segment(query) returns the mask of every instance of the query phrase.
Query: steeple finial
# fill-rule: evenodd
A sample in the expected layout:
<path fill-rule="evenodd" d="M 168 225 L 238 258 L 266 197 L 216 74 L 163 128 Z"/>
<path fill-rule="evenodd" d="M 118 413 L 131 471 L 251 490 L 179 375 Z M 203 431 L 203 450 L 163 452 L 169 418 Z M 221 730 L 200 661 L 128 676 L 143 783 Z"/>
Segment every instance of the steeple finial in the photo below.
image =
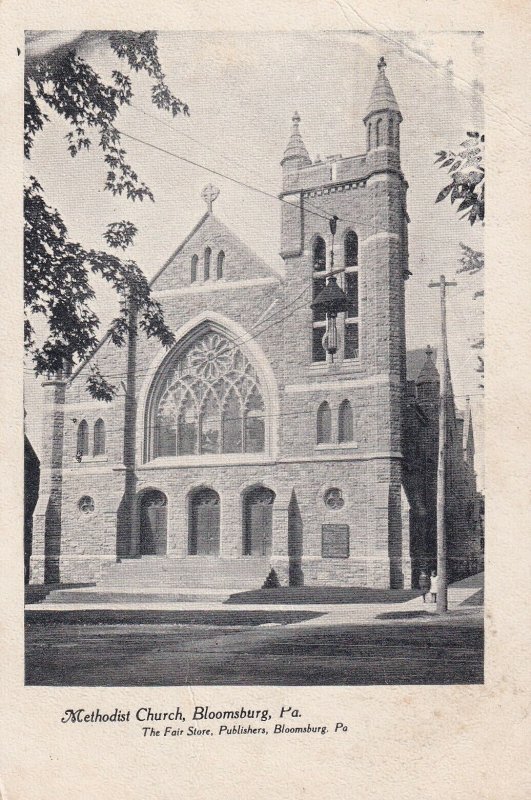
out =
<path fill-rule="evenodd" d="M 305 166 L 311 164 L 311 161 L 299 130 L 299 124 L 301 120 L 299 113 L 295 111 L 292 117 L 292 132 L 281 163 L 282 167 L 287 162 L 298 162 L 297 166 Z"/>
<path fill-rule="evenodd" d="M 372 91 L 364 121 L 366 122 L 371 115 L 378 112 L 392 111 L 399 114 L 399 119 L 402 119 L 400 112 L 399 107 L 386 74 L 387 63 L 383 55 L 377 63 L 378 73 Z"/>
<path fill-rule="evenodd" d="M 201 193 L 202 198 L 207 205 L 208 210 L 211 214 L 212 210 L 213 203 L 217 198 L 219 196 L 220 190 L 211 183 L 204 187 Z"/>
<path fill-rule="evenodd" d="M 433 360 L 434 349 L 428 344 L 425 351 L 426 356 L 426 360 L 416 380 L 417 384 L 434 383 L 439 382 L 439 373 Z"/>

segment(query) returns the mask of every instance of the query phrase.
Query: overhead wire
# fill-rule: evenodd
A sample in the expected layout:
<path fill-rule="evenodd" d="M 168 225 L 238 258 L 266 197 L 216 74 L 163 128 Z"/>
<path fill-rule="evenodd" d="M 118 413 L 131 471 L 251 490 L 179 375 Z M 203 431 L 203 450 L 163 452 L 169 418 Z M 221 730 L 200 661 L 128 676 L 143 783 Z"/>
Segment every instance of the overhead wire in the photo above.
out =
<path fill-rule="evenodd" d="M 227 161 L 236 165 L 250 174 L 252 174 L 260 180 L 264 180 L 264 176 L 259 173 L 251 167 L 243 164 L 239 161 L 227 155 L 207 144 L 160 118 L 131 102 L 130 106 L 147 117 L 152 119 L 178 135 L 180 135 L 202 146 Z M 257 192 L 265 193 L 270 197 L 286 204 L 299 208 L 296 204 L 285 200 L 276 194 L 270 193 L 248 184 L 242 184 L 248 188 Z M 304 209 L 306 212 L 330 221 L 332 215 L 325 217 L 317 207 L 306 200 Z M 198 163 L 195 165 L 209 172 L 214 172 L 210 168 L 204 165 Z M 337 217 L 338 220 L 351 224 L 355 224 L 353 220 Z M 213 173 L 231 180 L 237 180 L 218 172 Z M 176 158 L 182 158 L 176 154 L 174 154 Z M 129 136 L 125 132 L 124 135 Z"/>
<path fill-rule="evenodd" d="M 295 208 L 300 209 L 299 205 L 291 202 L 268 191 L 252 185 L 246 182 L 193 160 L 180 155 L 128 133 L 122 129 L 117 129 L 118 133 L 133 141 L 144 145 L 164 154 L 199 168 L 230 181 L 240 186 Z M 305 208 L 306 212 L 330 222 L 332 215 L 327 215 Z M 338 221 L 346 222 L 348 224 L 355 224 L 354 221 L 336 215 Z"/>

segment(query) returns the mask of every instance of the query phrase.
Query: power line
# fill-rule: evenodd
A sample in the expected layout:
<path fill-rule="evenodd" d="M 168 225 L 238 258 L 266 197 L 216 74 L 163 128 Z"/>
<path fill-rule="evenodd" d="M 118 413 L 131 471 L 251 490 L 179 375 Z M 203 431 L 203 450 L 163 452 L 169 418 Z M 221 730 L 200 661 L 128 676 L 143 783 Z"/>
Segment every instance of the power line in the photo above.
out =
<path fill-rule="evenodd" d="M 193 160 L 180 155 L 154 144 L 134 136 L 118 128 L 117 132 L 133 141 L 139 143 L 191 165 L 195 166 L 250 190 L 291 206 L 298 209 L 301 206 L 281 198 L 276 195 L 258 187 L 252 185 Z M 305 212 L 321 218 L 329 222 L 332 217 L 313 211 L 311 211 L 307 207 Z M 352 225 L 354 221 L 344 218 L 338 216 L 337 219 Z"/>
<path fill-rule="evenodd" d="M 263 176 L 255 170 L 233 158 L 226 155 L 183 131 L 168 123 L 164 120 L 146 111 L 133 103 L 129 104 L 137 111 L 159 123 L 170 130 L 204 147 L 225 160 L 233 163 L 249 173 L 263 180 Z M 330 217 L 323 216 L 319 211 L 311 211 L 310 209 L 316 209 L 316 206 L 306 201 L 305 208 L 306 212 L 330 221 Z M 291 203 L 271 193 L 266 193 L 272 198 L 298 208 L 294 203 Z M 255 191 L 265 191 L 247 184 L 242 184 Z M 338 217 L 339 220 L 355 225 L 353 221 Z M 196 164 L 207 171 L 212 171 L 207 166 Z M 228 176 L 224 176 L 231 180 L 236 180 Z M 221 174 L 214 171 L 214 174 Z M 175 154 L 177 158 L 181 157 Z"/>
<path fill-rule="evenodd" d="M 145 116 L 150 118 L 172 131 L 196 143 L 222 158 L 228 162 L 234 164 L 249 173 L 263 180 L 264 176 L 260 174 L 252 168 L 227 155 L 178 128 L 168 123 L 163 119 L 156 116 L 150 113 L 131 102 L 129 106 Z"/>

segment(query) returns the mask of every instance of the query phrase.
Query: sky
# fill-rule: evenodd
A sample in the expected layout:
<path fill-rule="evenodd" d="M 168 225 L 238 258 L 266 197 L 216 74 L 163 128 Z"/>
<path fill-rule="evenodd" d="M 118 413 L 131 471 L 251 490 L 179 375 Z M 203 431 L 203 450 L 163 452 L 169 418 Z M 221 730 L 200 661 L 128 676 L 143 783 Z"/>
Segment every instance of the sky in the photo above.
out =
<path fill-rule="evenodd" d="M 73 159 L 66 153 L 65 123 L 52 115 L 44 131 L 37 136 L 28 171 L 38 177 L 50 204 L 59 209 L 72 237 L 87 247 L 104 248 L 103 232 L 109 222 L 128 218 L 140 231 L 126 256 L 135 259 L 150 279 L 206 211 L 200 192 L 210 181 L 220 189 L 214 213 L 274 269 L 283 271 L 280 249 L 280 161 L 289 137 L 293 111 L 301 115 L 300 129 L 311 158 L 359 154 L 365 151 L 365 129 L 362 121 L 376 74 L 378 57 L 386 57 L 387 73 L 402 113 L 401 142 L 402 169 L 409 184 L 408 194 L 410 270 L 413 274 L 406 285 L 407 348 L 440 347 L 439 292 L 427 285 L 443 274 L 459 284 L 448 290 L 447 316 L 450 364 L 457 407 L 464 408 L 467 394 L 473 410 L 479 484 L 483 482 L 483 399 L 476 370 L 476 351 L 469 346 L 482 335 L 482 303 L 473 296 L 481 286 L 482 276 L 456 275 L 461 242 L 482 251 L 484 230 L 460 219 L 448 202 L 433 204 L 447 176 L 434 165 L 436 151 L 456 148 L 470 130 L 484 130 L 482 79 L 483 46 L 481 33 L 378 33 L 335 31 L 290 33 L 166 32 L 158 34 L 159 56 L 171 90 L 190 106 L 190 116 L 173 118 L 151 105 L 148 81 L 135 77 L 133 107 L 123 110 L 117 124 L 122 131 L 224 175 L 217 174 L 124 138 L 131 164 L 153 191 L 156 202 L 136 204 L 103 191 L 105 167 L 97 148 Z M 35 35 L 28 43 L 28 56 L 35 56 L 62 43 L 76 42 L 80 53 L 105 78 L 117 65 L 102 34 L 79 38 L 79 31 Z M 40 382 L 33 379 L 28 363 L 25 373 L 26 426 L 36 449 L 40 453 Z M 96 285 L 99 312 L 103 323 L 113 318 L 113 299 L 106 287 Z M 270 197 L 233 182 L 229 177 L 268 193 Z"/>

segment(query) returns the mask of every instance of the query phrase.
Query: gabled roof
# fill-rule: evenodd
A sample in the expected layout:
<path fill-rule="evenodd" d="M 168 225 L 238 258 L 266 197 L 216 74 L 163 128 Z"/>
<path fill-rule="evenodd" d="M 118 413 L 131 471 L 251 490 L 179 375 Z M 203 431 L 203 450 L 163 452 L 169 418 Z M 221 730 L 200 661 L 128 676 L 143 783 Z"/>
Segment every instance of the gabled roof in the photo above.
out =
<path fill-rule="evenodd" d="M 190 260 L 193 255 L 197 255 L 201 266 L 205 248 L 210 247 L 212 251 L 212 262 L 211 269 L 215 274 L 216 266 L 215 259 L 221 250 L 225 253 L 223 279 L 225 283 L 245 279 L 274 278 L 280 279 L 278 274 L 227 226 L 216 217 L 211 211 L 207 211 L 155 275 L 150 284 L 155 291 L 182 286 L 190 286 Z"/>
<path fill-rule="evenodd" d="M 428 360 L 426 347 L 407 351 L 406 357 L 407 375 L 407 380 L 418 382 L 422 373 L 423 377 L 420 381 L 422 383 L 424 378 L 428 377 L 430 381 L 439 381 L 439 374 L 435 364 L 437 356 L 437 350 L 429 347 L 430 352 L 430 356 Z"/>

